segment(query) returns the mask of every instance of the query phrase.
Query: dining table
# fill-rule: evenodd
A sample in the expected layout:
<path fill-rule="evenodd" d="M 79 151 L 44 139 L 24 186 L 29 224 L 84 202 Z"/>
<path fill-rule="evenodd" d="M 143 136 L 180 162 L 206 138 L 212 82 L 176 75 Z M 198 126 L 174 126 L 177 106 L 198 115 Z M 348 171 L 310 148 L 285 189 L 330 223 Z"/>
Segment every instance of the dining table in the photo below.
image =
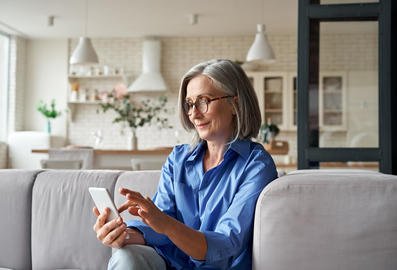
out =
<path fill-rule="evenodd" d="M 143 162 L 153 160 L 165 159 L 171 152 L 173 148 L 171 147 L 156 147 L 158 148 L 138 149 L 134 150 L 122 149 L 99 149 L 91 148 L 93 152 L 93 169 L 101 169 L 124 170 L 131 170 L 131 160 L 139 160 Z M 48 154 L 50 150 L 48 149 L 32 149 L 31 153 L 40 154 Z M 79 148 L 59 148 L 58 151 L 61 150 L 65 151 L 65 152 L 78 149 Z M 80 148 L 83 149 L 88 149 L 86 148 Z"/>

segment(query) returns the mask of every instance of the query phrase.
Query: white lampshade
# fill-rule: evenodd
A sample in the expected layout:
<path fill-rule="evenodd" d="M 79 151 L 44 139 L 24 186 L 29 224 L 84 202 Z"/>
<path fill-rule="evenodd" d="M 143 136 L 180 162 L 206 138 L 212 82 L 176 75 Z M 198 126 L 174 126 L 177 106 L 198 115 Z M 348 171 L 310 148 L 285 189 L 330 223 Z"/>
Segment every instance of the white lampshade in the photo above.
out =
<path fill-rule="evenodd" d="M 91 64 L 98 63 L 98 57 L 96 52 L 93 46 L 90 38 L 84 37 L 80 37 L 79 40 L 78 44 L 71 56 L 70 60 L 70 64 Z"/>
<path fill-rule="evenodd" d="M 258 24 L 257 27 L 257 31 L 254 42 L 250 48 L 247 54 L 246 60 L 247 62 L 260 61 L 269 63 L 270 62 L 274 62 L 275 60 L 275 56 L 273 50 L 268 41 L 265 31 L 265 26 L 262 24 Z"/>

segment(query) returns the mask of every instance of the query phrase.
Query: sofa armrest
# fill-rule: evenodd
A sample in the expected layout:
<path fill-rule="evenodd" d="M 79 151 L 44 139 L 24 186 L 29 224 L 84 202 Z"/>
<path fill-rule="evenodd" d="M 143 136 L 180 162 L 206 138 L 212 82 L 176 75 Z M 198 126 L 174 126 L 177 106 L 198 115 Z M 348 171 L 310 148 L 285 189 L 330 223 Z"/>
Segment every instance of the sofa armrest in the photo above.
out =
<path fill-rule="evenodd" d="M 262 192 L 257 203 L 254 226 L 253 263 L 253 269 L 261 269 L 266 268 L 275 270 L 280 269 L 303 269 L 307 270 L 316 269 L 328 270 L 339 269 L 397 269 L 397 176 L 359 171 L 350 172 L 346 171 L 337 171 L 308 170 L 286 175 L 270 183 Z"/>
<path fill-rule="evenodd" d="M 31 269 L 31 212 L 32 190 L 35 178 L 39 171 L 29 170 L 0 170 L 0 211 L 1 215 L 0 220 L 0 268 L 4 267 L 14 269 Z"/>

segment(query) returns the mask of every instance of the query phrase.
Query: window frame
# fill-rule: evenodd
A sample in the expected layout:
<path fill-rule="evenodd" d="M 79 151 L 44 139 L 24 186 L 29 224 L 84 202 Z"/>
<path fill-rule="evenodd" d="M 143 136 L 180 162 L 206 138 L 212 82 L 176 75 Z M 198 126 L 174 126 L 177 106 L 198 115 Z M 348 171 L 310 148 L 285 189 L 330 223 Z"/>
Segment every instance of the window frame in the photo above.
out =
<path fill-rule="evenodd" d="M 396 29 L 396 18 L 392 16 L 397 12 L 397 2 L 392 0 L 381 0 L 377 3 L 331 4 L 320 4 L 320 0 L 299 0 L 298 23 L 298 122 L 297 128 L 298 132 L 298 169 L 319 168 L 320 162 L 335 161 L 379 161 L 379 170 L 384 173 L 397 174 L 397 127 L 392 121 L 397 118 L 397 99 L 396 58 L 397 36 L 392 34 Z M 319 118 L 318 101 L 315 97 L 319 92 L 319 23 L 328 21 L 378 21 L 379 87 L 378 121 L 379 127 L 379 146 L 371 148 L 331 148 L 319 147 Z M 312 98 L 309 103 L 309 94 Z"/>
<path fill-rule="evenodd" d="M 1 87 L 4 91 L 0 91 L 0 141 L 6 141 L 8 136 L 9 108 L 10 74 L 11 43 L 11 36 L 8 34 L 0 31 L 0 36 L 6 39 L 6 44 L 4 48 L 6 57 L 5 59 L 6 63 L 0 63 L 0 66 L 4 64 L 5 68 L 5 72 L 4 76 L 5 80 L 1 80 L 0 83 L 3 84 Z"/>

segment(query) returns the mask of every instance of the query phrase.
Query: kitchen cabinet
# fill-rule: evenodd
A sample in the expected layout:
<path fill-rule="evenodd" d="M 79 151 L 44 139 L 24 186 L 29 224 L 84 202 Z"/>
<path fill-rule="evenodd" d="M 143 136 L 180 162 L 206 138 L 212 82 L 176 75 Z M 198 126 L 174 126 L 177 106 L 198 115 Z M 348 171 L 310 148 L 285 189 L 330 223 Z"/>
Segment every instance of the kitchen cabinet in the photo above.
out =
<path fill-rule="evenodd" d="M 319 119 L 320 125 L 320 129 L 326 131 L 341 131 L 346 130 L 346 72 L 324 72 L 320 73 L 319 110 L 320 114 Z"/>
<path fill-rule="evenodd" d="M 283 131 L 296 131 L 297 127 L 297 77 L 296 72 L 246 72 L 256 92 L 261 110 L 262 122 L 266 122 L 268 118 L 279 127 Z M 345 72 L 320 72 L 319 95 L 319 125 L 321 131 L 342 131 L 346 130 L 346 76 Z"/>
<path fill-rule="evenodd" d="M 258 98 L 263 123 L 269 120 L 276 125 L 282 130 L 288 129 L 288 99 L 287 92 L 288 94 L 287 83 L 287 73 L 281 72 L 246 72 L 254 88 Z"/>

